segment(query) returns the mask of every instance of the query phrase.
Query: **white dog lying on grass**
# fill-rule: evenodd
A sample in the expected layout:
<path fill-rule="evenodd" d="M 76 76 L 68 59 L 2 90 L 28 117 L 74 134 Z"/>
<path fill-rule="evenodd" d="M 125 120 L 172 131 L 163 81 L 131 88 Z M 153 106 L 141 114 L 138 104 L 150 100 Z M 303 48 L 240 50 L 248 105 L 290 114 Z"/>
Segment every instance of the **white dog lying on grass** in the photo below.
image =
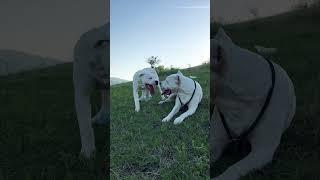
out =
<path fill-rule="evenodd" d="M 159 78 L 157 73 L 155 69 L 153 68 L 145 68 L 143 69 L 138 71 L 134 74 L 133 79 L 133 94 L 135 106 L 135 111 L 138 112 L 140 111 L 140 102 L 138 101 L 147 101 L 153 96 L 150 94 L 154 94 L 156 86 L 157 86 L 160 92 L 161 95 L 162 93 L 159 83 Z M 142 94 L 140 98 L 138 92 L 140 86 L 142 93 Z M 162 94 L 161 96 L 163 100 L 165 98 Z"/>
<path fill-rule="evenodd" d="M 227 145 L 231 142 L 231 138 L 237 138 L 245 132 L 249 132 L 245 137 L 251 145 L 251 152 L 244 158 L 230 167 L 223 173 L 213 180 L 236 180 L 253 170 L 261 168 L 272 160 L 274 154 L 280 142 L 283 133 L 289 126 L 295 113 L 296 99 L 293 84 L 285 71 L 278 65 L 263 58 L 262 56 L 241 48 L 234 44 L 230 38 L 226 35 L 221 28 L 211 42 L 211 60 L 213 72 L 213 87 L 214 93 L 212 98 L 215 104 L 210 125 L 210 142 L 211 162 L 216 162 L 219 158 Z M 251 126 L 254 122 L 258 122 L 255 126 Z M 258 119 L 258 114 L 262 115 Z"/>
<path fill-rule="evenodd" d="M 162 122 L 166 122 L 171 120 L 175 114 L 176 115 L 179 111 L 180 109 L 186 112 L 184 112 L 178 117 L 174 120 L 174 124 L 178 124 L 182 122 L 185 118 L 195 113 L 196 110 L 202 98 L 203 94 L 202 89 L 199 83 L 185 76 L 184 76 L 179 70 L 177 74 L 173 74 L 169 76 L 163 81 L 159 82 L 163 93 L 170 96 L 165 100 L 158 103 L 161 104 L 169 101 L 175 97 L 175 105 L 172 110 L 162 121 Z"/>

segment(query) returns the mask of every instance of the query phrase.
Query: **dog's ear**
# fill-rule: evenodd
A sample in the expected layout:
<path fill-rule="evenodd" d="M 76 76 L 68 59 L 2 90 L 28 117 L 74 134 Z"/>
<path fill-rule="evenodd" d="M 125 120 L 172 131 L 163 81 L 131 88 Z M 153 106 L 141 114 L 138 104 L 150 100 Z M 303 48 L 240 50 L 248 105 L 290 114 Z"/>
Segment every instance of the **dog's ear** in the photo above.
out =
<path fill-rule="evenodd" d="M 103 39 L 104 40 L 100 40 L 96 41 L 95 45 L 94 43 L 94 48 L 106 47 L 106 44 L 111 41 L 107 40 Z"/>
<path fill-rule="evenodd" d="M 183 75 L 181 71 L 179 69 L 177 73 L 177 74 L 182 75 Z"/>
<path fill-rule="evenodd" d="M 176 82 L 179 87 L 181 81 L 180 78 L 180 74 L 177 74 L 176 77 L 177 82 L 176 80 Z"/>
<path fill-rule="evenodd" d="M 215 37 L 213 38 L 216 40 L 221 43 L 231 43 L 231 44 L 233 43 L 230 37 L 225 33 L 224 29 L 220 27 Z"/>
<path fill-rule="evenodd" d="M 223 68 L 226 63 L 226 56 L 225 52 L 226 52 L 224 47 L 221 43 L 214 39 L 212 39 L 211 42 L 211 58 L 210 58 L 212 62 L 211 65 L 212 70 L 217 73 L 222 72 Z"/>

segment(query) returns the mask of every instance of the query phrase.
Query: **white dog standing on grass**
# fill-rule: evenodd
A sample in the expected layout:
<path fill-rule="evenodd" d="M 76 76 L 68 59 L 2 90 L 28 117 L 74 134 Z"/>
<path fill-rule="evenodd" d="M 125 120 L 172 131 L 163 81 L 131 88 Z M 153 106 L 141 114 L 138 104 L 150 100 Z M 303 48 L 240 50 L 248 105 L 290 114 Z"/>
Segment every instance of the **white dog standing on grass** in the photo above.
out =
<path fill-rule="evenodd" d="M 172 120 L 173 116 L 177 114 L 181 108 L 185 108 L 185 112 L 184 112 L 178 117 L 174 120 L 174 124 L 179 124 L 184 121 L 183 120 L 189 116 L 190 116 L 195 113 L 201 100 L 202 100 L 203 94 L 200 84 L 192 79 L 185 76 L 184 76 L 179 70 L 177 74 L 173 74 L 169 76 L 163 81 L 160 82 L 160 85 L 163 92 L 163 94 L 169 95 L 169 96 L 166 100 L 162 101 L 159 102 L 159 104 L 170 101 L 170 99 L 174 98 L 175 96 L 175 105 L 172 110 L 162 121 L 162 122 L 166 122 Z"/>
<path fill-rule="evenodd" d="M 143 69 L 138 71 L 134 74 L 133 79 L 133 94 L 135 106 L 135 111 L 138 112 L 140 111 L 140 101 L 147 101 L 153 96 L 151 95 L 155 93 L 156 86 L 157 86 L 160 92 L 161 95 L 162 93 L 161 88 L 160 89 L 159 82 L 159 78 L 157 73 L 155 69 L 153 68 L 145 68 Z M 141 88 L 141 93 L 142 91 L 141 97 L 139 97 L 139 87 Z M 162 94 L 160 98 L 164 99 L 165 98 Z"/>
<path fill-rule="evenodd" d="M 108 105 L 109 99 L 109 51 L 110 45 L 109 40 L 109 23 L 98 28 L 95 28 L 83 34 L 77 42 L 74 48 L 73 78 L 74 92 L 74 97 L 77 117 L 80 131 L 81 141 L 81 154 L 86 158 L 92 157 L 95 151 L 95 140 L 92 123 L 103 125 L 106 125 L 109 117 L 109 109 Z M 91 119 L 91 105 L 90 100 L 91 92 L 95 89 L 100 89 L 101 93 L 101 107 L 99 112 Z"/>
<path fill-rule="evenodd" d="M 213 72 L 213 90 L 214 88 L 213 100 L 215 104 L 210 125 L 210 142 L 211 162 L 216 162 L 222 154 L 225 148 L 231 141 L 230 134 L 234 137 L 238 137 L 249 129 L 258 116 L 266 102 L 269 102 L 261 117 L 250 133 L 245 137 L 251 145 L 251 151 L 248 155 L 238 162 L 231 166 L 219 176 L 212 179 L 217 180 L 237 180 L 254 170 L 261 168 L 271 161 L 276 150 L 279 145 L 283 133 L 289 126 L 295 113 L 296 103 L 296 99 L 293 84 L 286 72 L 278 65 L 265 59 L 261 56 L 257 54 L 242 48 L 233 43 L 223 30 L 219 29 L 218 33 L 211 41 L 211 48 Z M 275 77 L 274 86 L 272 86 L 272 77 Z M 230 133 L 229 136 L 225 124 L 227 124 Z M 272 92 L 271 96 L 267 96 Z M 273 88 L 273 91 L 269 91 Z"/>

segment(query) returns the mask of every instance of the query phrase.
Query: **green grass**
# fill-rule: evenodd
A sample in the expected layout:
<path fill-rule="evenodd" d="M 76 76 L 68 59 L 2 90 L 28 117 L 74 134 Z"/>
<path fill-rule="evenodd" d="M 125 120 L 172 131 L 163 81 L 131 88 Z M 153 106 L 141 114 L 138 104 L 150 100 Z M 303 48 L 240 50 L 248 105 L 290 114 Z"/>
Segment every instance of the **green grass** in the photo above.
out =
<path fill-rule="evenodd" d="M 80 149 L 80 139 L 78 125 L 75 115 L 72 80 L 72 64 L 66 64 L 41 70 L 27 72 L 0 78 L 0 112 L 1 116 L 0 123 L 0 179 L 9 180 L 15 179 L 19 180 L 54 179 L 105 179 L 108 167 L 108 160 L 106 138 L 108 141 L 108 130 L 104 127 L 95 127 L 97 153 L 96 159 L 88 162 L 79 160 L 78 156 Z M 93 112 L 97 112 L 99 108 L 99 100 L 98 93 L 95 93 L 93 100 Z"/>
<path fill-rule="evenodd" d="M 278 48 L 279 52 L 276 56 L 275 62 L 281 65 L 287 72 L 292 79 L 295 86 L 295 90 L 297 99 L 297 105 L 296 114 L 291 125 L 282 138 L 282 142 L 275 155 L 273 162 L 262 170 L 251 174 L 243 178 L 250 180 L 288 179 L 292 180 L 299 179 L 320 179 L 319 167 L 320 161 L 320 123 L 319 119 L 320 111 L 320 73 L 319 69 L 320 65 L 320 55 L 319 51 L 320 33 L 320 8 L 314 8 L 312 9 L 302 10 L 281 15 L 245 23 L 230 25 L 224 27 L 225 30 L 231 37 L 235 43 L 243 47 L 253 50 L 253 45 L 256 44 L 268 47 L 273 47 Z M 219 161 L 220 167 L 216 168 L 216 172 L 220 172 L 224 170 L 230 160 L 226 157 Z"/>
<path fill-rule="evenodd" d="M 111 179 L 208 179 L 209 175 L 209 164 L 208 135 L 209 113 L 209 64 L 187 69 L 181 71 L 186 75 L 198 76 L 196 80 L 202 85 L 204 95 L 202 101 L 194 115 L 185 119 L 183 123 L 179 125 L 174 125 L 172 121 L 165 123 L 160 122 L 173 108 L 174 102 L 158 105 L 160 99 L 159 95 L 153 97 L 150 101 L 141 103 L 141 111 L 137 113 L 134 110 L 134 105 L 132 91 L 132 82 L 124 84 L 116 85 L 111 88 L 111 125 L 110 129 L 111 143 L 110 151 L 111 165 Z M 165 78 L 165 76 L 175 72 L 169 72 L 166 74 L 160 74 L 160 80 Z"/>

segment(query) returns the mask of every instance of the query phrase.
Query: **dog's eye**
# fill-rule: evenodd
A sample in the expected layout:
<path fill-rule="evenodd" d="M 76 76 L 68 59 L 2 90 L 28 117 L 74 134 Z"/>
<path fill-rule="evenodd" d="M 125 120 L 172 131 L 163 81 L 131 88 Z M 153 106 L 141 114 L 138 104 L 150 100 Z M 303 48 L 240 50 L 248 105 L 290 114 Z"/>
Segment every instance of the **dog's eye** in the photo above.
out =
<path fill-rule="evenodd" d="M 153 77 L 148 78 L 151 80 L 152 78 Z"/>

